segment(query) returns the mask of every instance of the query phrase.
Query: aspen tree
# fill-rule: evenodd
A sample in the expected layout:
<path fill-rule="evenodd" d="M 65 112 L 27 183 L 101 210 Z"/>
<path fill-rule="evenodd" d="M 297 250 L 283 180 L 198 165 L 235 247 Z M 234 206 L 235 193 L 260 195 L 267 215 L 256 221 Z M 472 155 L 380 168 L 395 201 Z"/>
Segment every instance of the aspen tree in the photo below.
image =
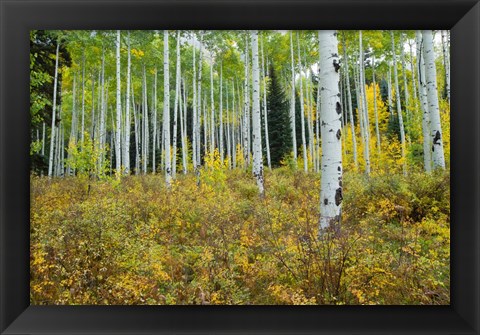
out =
<path fill-rule="evenodd" d="M 320 197 L 320 223 L 319 235 L 322 236 L 326 228 L 339 229 L 341 210 L 341 203 L 343 199 L 342 192 L 342 160 L 341 137 L 341 121 L 342 107 L 340 102 L 338 66 L 339 66 L 337 32 L 332 30 L 323 30 L 318 32 L 320 60 L 319 66 L 320 94 L 321 94 L 320 101 L 322 148 L 322 165 Z"/>

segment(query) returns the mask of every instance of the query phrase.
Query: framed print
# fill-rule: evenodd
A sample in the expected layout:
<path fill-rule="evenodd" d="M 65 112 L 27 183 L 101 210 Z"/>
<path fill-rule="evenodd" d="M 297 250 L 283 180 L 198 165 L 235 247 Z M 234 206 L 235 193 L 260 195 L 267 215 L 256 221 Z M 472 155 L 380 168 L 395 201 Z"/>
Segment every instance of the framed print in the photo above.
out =
<path fill-rule="evenodd" d="M 370 2 L 366 1 L 94 1 L 1 1 L 1 199 L 1 271 L 0 330 L 2 334 L 79 333 L 402 333 L 479 334 L 479 152 L 480 6 L 477 1 Z"/>

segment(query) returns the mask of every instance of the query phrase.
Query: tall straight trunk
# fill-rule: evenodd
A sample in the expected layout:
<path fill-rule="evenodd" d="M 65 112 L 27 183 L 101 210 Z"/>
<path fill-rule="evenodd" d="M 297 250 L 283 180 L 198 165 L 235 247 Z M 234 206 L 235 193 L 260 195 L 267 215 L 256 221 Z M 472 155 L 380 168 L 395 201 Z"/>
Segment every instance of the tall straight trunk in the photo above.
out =
<path fill-rule="evenodd" d="M 339 63 L 337 33 L 334 31 L 323 30 L 319 32 L 319 46 L 320 60 L 319 67 L 320 71 L 319 75 L 320 95 L 320 107 L 322 123 L 321 127 L 322 139 L 322 170 L 321 174 L 319 235 L 322 236 L 326 228 L 338 229 L 340 222 L 342 195 L 342 159 L 341 136 L 341 108 L 339 89 L 339 76 L 337 67 Z"/>
<path fill-rule="evenodd" d="M 432 143 L 432 151 L 433 169 L 445 169 L 445 163 L 443 143 L 443 136 L 442 132 L 438 97 L 435 61 L 435 57 L 433 41 L 433 35 L 431 30 L 423 30 L 422 32 L 424 49 L 425 65 L 425 72 L 427 92 L 427 98 L 431 124 L 430 134 Z"/>
<path fill-rule="evenodd" d="M 413 50 L 413 46 L 414 42 L 411 41 L 413 40 L 409 40 L 409 45 L 410 65 L 410 69 L 412 77 L 412 85 L 413 97 L 415 105 L 415 110 L 418 110 L 418 103 L 417 98 L 418 100 L 417 93 L 417 81 L 416 76 L 418 79 L 418 75 L 416 72 L 416 68 L 414 64 Z"/>
<path fill-rule="evenodd" d="M 193 99 L 192 103 L 193 105 L 192 128 L 192 157 L 193 169 L 196 170 L 198 164 L 197 161 L 197 149 L 196 151 L 197 143 L 197 138 L 196 136 L 198 124 L 197 123 L 197 95 L 196 88 L 197 82 L 196 65 L 196 61 L 195 57 L 196 53 L 196 48 L 195 46 L 196 40 L 194 35 L 193 40 L 193 62 L 192 60 L 193 68 L 193 75 L 192 79 L 193 89 Z"/>
<path fill-rule="evenodd" d="M 213 60 L 212 63 L 210 67 L 210 98 L 211 102 L 210 121 L 210 152 L 211 158 L 213 161 L 213 155 L 215 147 L 215 108 L 214 104 L 213 75 Z"/>
<path fill-rule="evenodd" d="M 203 55 L 203 34 L 204 33 L 200 32 L 200 42 L 199 63 L 198 76 L 197 81 L 198 85 L 197 90 L 197 123 L 196 134 L 197 140 L 196 138 L 197 146 L 196 148 L 197 152 L 197 172 L 199 172 L 198 168 L 200 167 L 201 163 L 201 153 L 200 146 L 201 148 L 200 142 L 201 144 L 200 134 L 202 103 L 202 96 L 201 92 L 202 86 L 202 77 Z"/>
<path fill-rule="evenodd" d="M 236 134 L 236 130 L 235 132 L 237 122 L 235 121 L 237 120 L 236 115 L 236 109 L 235 98 L 236 94 L 235 87 L 235 82 L 232 80 L 232 109 L 232 167 L 236 169 L 236 155 L 237 147 Z"/>
<path fill-rule="evenodd" d="M 77 133 L 76 126 L 77 128 L 76 122 L 77 124 L 76 97 L 76 73 L 74 73 L 73 83 L 72 102 L 72 109 L 71 122 L 70 135 L 68 143 L 69 147 L 71 145 L 76 146 L 77 143 L 76 138 Z M 67 175 L 71 175 L 72 171 L 70 164 L 68 164 L 67 167 Z M 68 152 L 68 156 L 66 157 L 70 158 L 70 152 Z"/>
<path fill-rule="evenodd" d="M 346 84 L 348 103 L 348 110 L 351 130 L 352 136 L 353 156 L 355 168 L 358 168 L 357 147 L 354 121 L 353 114 L 352 101 L 350 83 L 349 71 L 348 60 L 346 41 L 344 33 L 343 34 L 343 44 L 344 58 L 345 66 L 344 64 L 346 79 Z"/>
<path fill-rule="evenodd" d="M 105 51 L 103 46 L 102 48 L 102 56 L 101 77 L 101 81 L 100 85 L 101 87 L 100 112 L 99 137 L 98 142 L 99 140 L 99 149 L 100 147 L 99 154 L 100 156 L 98 160 L 99 164 L 99 170 L 102 175 L 103 171 L 102 167 L 104 162 L 104 154 L 106 138 L 106 115 L 105 107 L 106 103 L 105 94 Z"/>
<path fill-rule="evenodd" d="M 143 174 L 147 174 L 148 160 L 148 156 L 149 134 L 149 126 L 148 128 L 149 122 L 148 108 L 147 97 L 147 87 L 146 72 L 145 63 L 143 66 L 143 119 L 142 117 L 143 125 L 142 148 L 142 166 Z"/>
<path fill-rule="evenodd" d="M 55 58 L 55 63 L 54 86 L 53 98 L 52 113 L 51 133 L 50 146 L 49 163 L 48 170 L 48 177 L 52 177 L 53 169 L 55 134 L 56 109 L 57 88 L 58 82 L 58 64 L 59 54 L 60 40 L 57 40 L 57 44 Z"/>
<path fill-rule="evenodd" d="M 267 75 L 265 66 L 265 62 L 264 57 L 265 59 L 263 44 L 263 35 L 261 41 L 262 64 L 263 89 L 263 105 L 264 123 L 265 145 L 266 149 L 267 161 L 268 168 L 271 169 L 271 165 L 270 146 L 269 141 L 268 124 L 268 120 L 267 97 L 267 81 L 266 79 Z"/>
<path fill-rule="evenodd" d="M 388 92 L 387 91 L 388 110 L 391 116 L 393 116 L 392 96 L 392 87 L 391 68 L 391 64 L 392 63 L 388 62 L 388 80 L 387 84 Z"/>
<path fill-rule="evenodd" d="M 375 127 L 377 143 L 377 150 L 380 155 L 381 152 L 381 144 L 380 139 L 379 122 L 378 118 L 377 101 L 376 83 L 375 74 L 375 58 L 373 55 L 372 62 L 372 74 L 373 94 L 374 115 L 375 119 Z"/>
<path fill-rule="evenodd" d="M 228 81 L 225 88 L 226 92 L 226 138 L 227 160 L 228 168 L 231 169 L 231 130 L 229 104 L 229 100 Z M 223 92 L 223 88 L 221 84 L 221 89 Z"/>
<path fill-rule="evenodd" d="M 363 153 L 364 161 L 367 162 L 366 149 L 365 151 L 366 143 L 366 138 L 365 116 L 363 109 L 364 109 L 363 99 L 364 99 L 361 88 L 360 87 L 361 83 L 359 71 L 361 66 L 355 66 L 354 71 L 355 91 L 357 99 L 357 112 L 358 120 L 360 131 L 361 140 L 363 147 Z"/>
<path fill-rule="evenodd" d="M 45 123 L 44 121 L 42 124 L 42 142 L 41 155 L 44 156 L 45 154 L 45 126 L 46 128 Z"/>
<path fill-rule="evenodd" d="M 252 55 L 252 73 L 253 103 L 252 118 L 253 130 L 252 134 L 253 144 L 253 174 L 256 180 L 260 195 L 264 196 L 264 187 L 263 164 L 262 152 L 261 133 L 261 123 L 260 100 L 260 76 L 258 44 L 258 31 L 256 30 L 251 31 Z"/>
<path fill-rule="evenodd" d="M 441 34 L 442 48 L 444 66 L 445 74 L 445 89 L 448 102 L 449 104 L 450 102 L 450 59 L 449 55 L 448 38 L 448 32 L 445 30 L 441 30 Z"/>
<path fill-rule="evenodd" d="M 308 143 L 308 147 L 310 156 L 310 160 L 313 163 L 314 158 L 313 153 L 313 138 L 312 117 L 311 113 L 312 109 L 312 106 L 310 98 L 310 91 L 309 86 L 310 79 L 308 75 L 308 71 L 307 70 L 306 75 L 305 96 L 306 96 L 307 118 L 307 125 L 306 125 L 308 132 L 309 138 Z"/>
<path fill-rule="evenodd" d="M 90 133 L 90 137 L 92 141 L 95 137 L 94 134 L 96 130 L 95 124 L 96 120 L 95 115 L 95 76 L 94 71 L 92 71 L 91 80 L 92 84 L 91 91 L 92 95 L 91 96 L 92 101 L 91 106 L 91 118 Z"/>
<path fill-rule="evenodd" d="M 297 43 L 298 59 L 299 71 L 299 75 L 300 89 L 299 87 L 300 95 L 300 110 L 301 108 L 300 116 L 301 120 L 302 144 L 303 157 L 304 165 L 304 171 L 307 172 L 308 170 L 308 161 L 306 144 L 305 123 L 304 97 L 303 92 L 303 79 L 302 72 L 303 72 L 300 54 L 300 44 L 299 40 L 300 40 L 298 32 L 297 33 Z"/>
<path fill-rule="evenodd" d="M 402 112 L 400 98 L 399 89 L 398 74 L 396 58 L 396 52 L 393 31 L 390 31 L 391 36 L 392 52 L 393 64 L 394 70 L 395 86 L 395 90 L 397 106 L 398 119 L 399 123 L 401 140 L 401 150 L 403 161 L 403 174 L 405 175 L 407 174 L 406 153 L 405 133 L 404 129 Z"/>
<path fill-rule="evenodd" d="M 244 147 L 243 145 L 244 150 L 243 155 L 244 155 L 245 169 L 250 163 L 250 146 L 251 148 L 250 141 L 250 107 L 249 84 L 249 51 L 248 36 L 246 36 L 245 57 L 245 62 L 244 73 L 245 77 L 244 86 L 244 121 L 243 125 Z"/>
<path fill-rule="evenodd" d="M 291 90 L 290 113 L 290 120 L 292 133 L 293 156 L 295 168 L 297 168 L 297 158 L 298 154 L 297 150 L 296 133 L 296 122 L 295 117 L 296 119 L 295 106 L 295 69 L 293 39 L 293 34 L 290 30 L 290 38 L 291 60 Z"/>
<path fill-rule="evenodd" d="M 173 148 L 172 165 L 172 178 L 176 177 L 177 148 L 177 130 L 178 110 L 180 105 L 181 99 L 180 82 L 181 84 L 181 74 L 180 51 L 180 32 L 181 31 L 177 30 L 177 35 L 176 58 L 176 76 L 175 99 L 174 108 L 173 131 L 173 137 L 172 144 Z"/>
<path fill-rule="evenodd" d="M 85 52 L 83 52 L 82 59 L 82 106 L 81 125 L 81 132 L 80 134 L 81 141 L 82 145 L 84 141 L 85 121 Z M 92 98 L 92 102 L 93 104 L 93 100 Z"/>
<path fill-rule="evenodd" d="M 153 113 L 152 117 L 153 131 L 152 160 L 152 174 L 156 173 L 157 166 L 156 161 L 156 151 L 157 145 L 156 147 L 157 131 L 157 84 L 158 76 L 157 67 L 155 67 L 154 72 L 153 94 L 152 98 L 153 102 L 152 107 L 153 105 Z"/>
<path fill-rule="evenodd" d="M 138 175 L 140 171 L 140 138 L 141 134 L 140 127 L 140 122 L 138 112 L 136 106 L 135 107 L 134 96 L 133 86 L 132 84 L 131 90 L 132 106 L 132 110 L 134 118 L 134 122 L 135 144 L 135 175 Z"/>
<path fill-rule="evenodd" d="M 130 98 L 131 76 L 131 63 L 130 40 L 130 33 L 128 30 L 127 35 L 127 80 L 126 87 L 125 118 L 125 125 L 124 129 L 125 135 L 124 139 L 125 139 L 124 147 L 123 160 L 124 160 L 123 164 L 125 168 L 125 173 L 126 175 L 130 174 Z"/>
<path fill-rule="evenodd" d="M 365 73 L 364 66 L 364 60 L 363 41 L 362 32 L 360 29 L 359 34 L 359 48 L 360 64 L 359 71 L 360 79 L 360 85 L 359 87 L 361 92 L 363 105 L 364 134 L 365 146 L 364 144 L 365 169 L 366 174 L 369 175 L 370 173 L 370 133 L 369 120 L 367 100 L 366 89 Z"/>
<path fill-rule="evenodd" d="M 185 83 L 184 78 L 181 78 L 180 89 L 180 98 L 179 102 L 180 106 L 179 105 L 180 111 L 179 116 L 181 140 L 182 154 L 182 173 L 185 174 L 187 173 L 187 159 L 186 144 L 187 146 L 186 139 L 186 131 L 187 133 L 185 122 L 186 116 L 186 103 L 187 105 L 186 96 Z"/>
<path fill-rule="evenodd" d="M 219 111 L 219 150 L 221 162 L 223 163 L 224 159 L 224 143 L 223 114 L 223 65 L 221 65 L 220 70 L 220 90 Z"/>
<path fill-rule="evenodd" d="M 164 99 L 163 122 L 163 133 L 165 156 L 165 179 L 167 187 L 171 187 L 172 171 L 171 173 L 170 140 L 170 88 L 169 79 L 170 81 L 169 72 L 169 41 L 168 30 L 164 30 L 164 57 L 163 61 L 164 67 Z"/>
<path fill-rule="evenodd" d="M 422 33 L 419 29 L 416 32 L 416 46 L 418 82 L 419 97 L 421 106 L 422 114 L 422 127 L 423 141 L 424 163 L 424 168 L 427 173 L 431 172 L 432 168 L 432 159 L 430 131 L 430 118 L 428 106 L 427 90 L 426 86 L 425 69 L 425 64 L 423 48 Z"/>
<path fill-rule="evenodd" d="M 407 119 L 407 125 L 410 118 L 410 107 L 409 96 L 407 79 L 406 70 L 407 70 L 405 62 L 404 47 L 403 34 L 401 31 L 400 36 L 400 52 L 402 67 L 403 78 L 404 84 L 405 107 Z"/>
<path fill-rule="evenodd" d="M 120 34 L 120 30 L 117 30 L 116 47 L 116 127 L 115 146 L 116 168 L 117 173 L 121 173 L 121 167 L 122 163 L 121 158 L 121 131 L 122 127 L 121 122 L 122 115 L 121 100 L 121 88 L 120 65 L 120 50 L 121 44 L 120 39 L 121 35 Z"/>

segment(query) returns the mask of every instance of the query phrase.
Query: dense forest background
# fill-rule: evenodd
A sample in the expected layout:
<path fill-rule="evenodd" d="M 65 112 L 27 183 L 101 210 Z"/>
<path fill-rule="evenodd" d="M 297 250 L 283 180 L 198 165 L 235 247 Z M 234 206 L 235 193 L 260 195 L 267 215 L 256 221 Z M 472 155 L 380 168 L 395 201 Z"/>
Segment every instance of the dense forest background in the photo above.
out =
<path fill-rule="evenodd" d="M 450 218 L 450 76 L 448 31 L 66 31 L 35 31 L 30 32 L 31 196 L 31 303 L 36 304 L 449 304 Z"/>

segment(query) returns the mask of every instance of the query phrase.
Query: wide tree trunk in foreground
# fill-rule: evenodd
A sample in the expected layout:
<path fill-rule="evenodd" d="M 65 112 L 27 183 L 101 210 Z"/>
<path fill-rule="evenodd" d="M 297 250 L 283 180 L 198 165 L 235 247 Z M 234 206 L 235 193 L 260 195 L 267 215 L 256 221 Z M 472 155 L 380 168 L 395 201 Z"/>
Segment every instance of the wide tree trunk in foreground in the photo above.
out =
<path fill-rule="evenodd" d="M 322 148 L 320 204 L 320 227 L 319 234 L 322 235 L 324 229 L 331 227 L 335 229 L 339 228 L 341 211 L 342 195 L 342 161 L 341 138 L 341 123 L 342 107 L 340 101 L 338 63 L 339 65 L 337 32 L 332 30 L 323 30 L 319 32 L 319 45 L 320 61 L 319 66 L 320 103 Z"/>

